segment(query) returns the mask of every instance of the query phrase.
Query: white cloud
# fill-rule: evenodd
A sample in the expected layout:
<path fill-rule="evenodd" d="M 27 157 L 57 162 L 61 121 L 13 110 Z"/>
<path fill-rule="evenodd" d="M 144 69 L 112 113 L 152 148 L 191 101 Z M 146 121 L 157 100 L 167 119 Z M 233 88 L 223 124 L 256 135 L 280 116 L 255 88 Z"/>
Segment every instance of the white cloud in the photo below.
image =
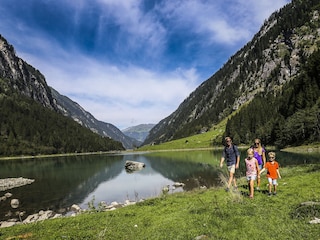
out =
<path fill-rule="evenodd" d="M 177 1 L 165 1 L 159 10 L 169 20 L 176 25 L 174 28 L 185 28 L 196 33 L 201 33 L 205 35 L 210 39 L 212 43 L 216 42 L 220 43 L 233 44 L 250 38 L 262 24 L 264 19 L 268 18 L 271 13 L 289 1 L 285 0 L 243 0 L 229 1 L 221 0 L 217 1 L 197 0 L 179 0 Z"/>
<path fill-rule="evenodd" d="M 126 37 L 122 37 L 131 39 L 125 43 L 130 45 L 128 46 L 121 46 L 123 47 L 138 48 L 139 46 L 146 47 L 145 44 L 147 44 L 147 48 L 144 50 L 151 49 L 145 53 L 154 54 L 157 52 L 161 52 L 166 40 L 166 31 L 164 27 L 159 23 L 155 15 L 151 13 L 142 11 L 142 7 L 143 1 L 135 0 L 96 0 L 101 4 L 104 11 L 104 16 L 101 17 L 101 25 L 106 24 L 110 18 L 115 22 L 114 24 L 118 26 Z"/>
<path fill-rule="evenodd" d="M 32 59 L 34 66 L 38 66 L 43 74 L 47 77 L 47 83 L 54 88 L 61 94 L 67 96 L 78 103 L 85 109 L 91 113 L 99 120 L 111 123 L 119 127 L 128 127 L 132 121 L 140 123 L 156 123 L 174 111 L 178 106 L 196 87 L 199 81 L 199 77 L 194 69 L 178 69 L 173 72 L 167 72 L 161 73 L 155 72 L 135 66 L 123 67 L 119 67 L 101 63 L 93 59 L 78 55 L 72 55 L 73 59 L 48 59 L 44 61 L 28 55 L 28 59 Z"/>
<path fill-rule="evenodd" d="M 156 7 L 145 12 L 143 0 L 98 0 L 92 1 L 75 0 L 66 2 L 60 1 L 62 8 L 72 5 L 73 14 L 70 18 L 73 25 L 70 29 L 81 33 L 81 24 L 90 22 L 89 19 L 83 19 L 83 13 L 91 9 L 99 9 L 97 17 L 94 21 L 97 32 L 94 39 L 90 39 L 103 45 L 109 37 L 110 49 L 117 50 L 103 53 L 98 57 L 93 54 L 99 53 L 100 48 L 90 51 L 72 36 L 61 39 L 38 26 L 37 19 L 33 19 L 32 25 L 15 15 L 13 19 L 6 18 L 2 20 L 0 15 L 0 29 L 6 33 L 4 37 L 9 37 L 17 51 L 18 55 L 44 74 L 48 84 L 64 95 L 79 103 L 83 108 L 91 113 L 99 120 L 111 123 L 122 129 L 134 125 L 142 123 L 156 123 L 173 112 L 184 99 L 204 80 L 200 78 L 201 73 L 199 69 L 192 67 L 201 62 L 206 62 L 202 67 L 211 68 L 212 62 L 222 63 L 226 60 L 216 59 L 212 60 L 207 52 L 228 51 L 226 45 L 236 47 L 249 40 L 256 32 L 266 18 L 276 9 L 288 2 L 284 0 L 218 0 L 214 1 L 204 0 L 191 0 L 157 1 Z M 182 42 L 175 43 L 170 56 L 164 56 L 172 39 L 179 34 Z M 107 55 L 115 53 L 120 55 L 112 56 L 116 60 L 120 59 L 121 65 Z M 174 55 L 175 62 L 171 62 L 171 56 L 182 52 L 184 56 Z M 116 35 L 109 31 L 110 24 L 115 29 Z M 225 54 L 227 58 L 232 55 L 231 50 Z M 95 8 L 90 8 L 91 4 L 98 4 Z M 33 16 L 31 11 L 25 13 L 29 16 Z M 212 69 L 217 69 L 221 66 L 212 66 Z M 186 61 L 183 57 L 190 58 Z M 187 35 L 189 39 L 183 39 Z"/>

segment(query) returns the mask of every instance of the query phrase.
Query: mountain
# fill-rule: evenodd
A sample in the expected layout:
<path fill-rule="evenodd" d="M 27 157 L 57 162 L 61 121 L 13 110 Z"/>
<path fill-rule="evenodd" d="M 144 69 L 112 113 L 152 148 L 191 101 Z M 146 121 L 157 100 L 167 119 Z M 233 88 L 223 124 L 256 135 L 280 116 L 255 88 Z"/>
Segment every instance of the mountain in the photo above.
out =
<path fill-rule="evenodd" d="M 71 118 L 82 126 L 85 127 L 98 134 L 105 137 L 109 137 L 117 141 L 121 142 L 125 149 L 132 149 L 140 145 L 141 143 L 133 138 L 126 135 L 113 125 L 112 124 L 99 121 L 91 114 L 83 109 L 79 104 L 73 101 L 67 97 L 62 95 L 58 93 L 55 89 L 51 88 L 52 95 L 55 101 L 56 105 L 62 114 Z"/>
<path fill-rule="evenodd" d="M 109 137 L 102 136 L 95 133 L 87 128 L 83 127 L 70 118 L 63 116 L 61 109 L 65 113 L 76 112 L 76 108 L 83 109 L 75 103 L 68 106 L 73 110 L 62 109 L 63 105 L 60 100 L 62 97 L 55 91 L 48 86 L 43 75 L 37 70 L 23 60 L 17 57 L 13 48 L 0 34 L 0 114 L 1 118 L 0 129 L 0 155 L 43 154 L 74 152 L 107 151 L 114 150 L 123 150 L 124 148 L 120 142 L 113 140 Z M 116 134 L 117 130 L 105 125 L 105 132 L 111 131 Z M 119 136 L 123 136 L 123 140 L 128 138 L 119 130 L 118 131 Z M 92 116 L 87 113 L 88 117 L 93 121 Z M 98 123 L 103 127 L 104 123 Z M 85 110 L 81 112 L 85 115 Z"/>
<path fill-rule="evenodd" d="M 141 143 L 140 144 L 145 140 L 148 135 L 150 130 L 156 125 L 154 124 L 141 124 L 139 125 L 130 127 L 122 130 L 122 131 L 125 135 L 137 140 Z"/>
<path fill-rule="evenodd" d="M 267 144 L 278 144 L 282 146 L 316 141 L 320 141 L 319 110 L 320 101 L 319 80 L 319 70 L 320 60 L 317 53 L 320 46 L 320 5 L 318 0 L 294 0 L 270 16 L 264 23 L 260 30 L 250 42 L 232 56 L 216 73 L 204 82 L 183 101 L 175 111 L 152 128 L 143 144 L 155 143 L 156 144 L 197 134 L 208 130 L 225 118 L 230 115 L 225 135 L 233 135 L 238 143 L 251 143 L 253 138 L 260 137 Z M 232 112 L 237 112 L 236 116 L 230 117 Z M 285 125 L 290 122 L 289 128 Z M 295 122 L 300 122 L 299 127 Z"/>

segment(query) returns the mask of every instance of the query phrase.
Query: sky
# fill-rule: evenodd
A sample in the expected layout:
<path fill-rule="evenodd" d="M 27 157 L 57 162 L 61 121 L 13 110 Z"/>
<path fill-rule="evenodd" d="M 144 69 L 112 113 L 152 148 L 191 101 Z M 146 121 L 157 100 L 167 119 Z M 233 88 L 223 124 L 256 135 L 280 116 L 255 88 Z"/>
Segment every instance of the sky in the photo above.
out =
<path fill-rule="evenodd" d="M 79 104 L 97 119 L 114 125 L 121 130 L 141 124 L 157 123 L 175 111 L 185 98 L 226 63 L 230 57 L 251 40 L 271 14 L 291 1 L 287 0 L 88 0 L 0 0 L 0 33 L 14 48 L 18 56 L 37 69 L 45 76 L 47 84 Z"/>

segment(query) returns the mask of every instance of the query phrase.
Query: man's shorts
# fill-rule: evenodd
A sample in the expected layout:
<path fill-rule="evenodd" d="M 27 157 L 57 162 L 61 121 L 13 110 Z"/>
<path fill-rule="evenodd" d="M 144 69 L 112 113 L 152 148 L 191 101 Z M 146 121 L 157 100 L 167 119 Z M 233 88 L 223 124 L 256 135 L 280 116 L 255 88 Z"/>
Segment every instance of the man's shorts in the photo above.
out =
<path fill-rule="evenodd" d="M 258 175 L 255 175 L 251 176 L 247 176 L 247 180 L 249 181 L 252 180 L 256 180 L 257 176 Z"/>
<path fill-rule="evenodd" d="M 227 167 L 229 172 L 231 173 L 235 173 L 235 164 L 228 166 Z"/>
<path fill-rule="evenodd" d="M 273 179 L 268 177 L 268 180 L 269 184 L 275 185 L 279 185 L 277 183 L 277 179 Z"/>

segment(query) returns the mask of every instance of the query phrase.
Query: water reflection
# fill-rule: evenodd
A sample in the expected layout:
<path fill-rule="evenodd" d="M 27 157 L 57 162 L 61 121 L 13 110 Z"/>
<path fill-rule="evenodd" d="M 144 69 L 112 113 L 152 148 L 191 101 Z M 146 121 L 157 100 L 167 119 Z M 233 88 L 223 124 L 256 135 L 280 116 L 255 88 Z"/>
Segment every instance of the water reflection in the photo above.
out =
<path fill-rule="evenodd" d="M 185 184 L 183 188 L 171 189 L 170 192 L 189 190 L 203 186 L 210 187 L 220 184 L 219 174 L 222 170 L 218 167 L 221 154 L 221 149 L 212 151 L 199 151 L 144 154 L 100 155 L 79 156 L 9 161 L 0 161 L 1 178 L 14 177 L 22 177 L 35 179 L 35 182 L 29 185 L 0 192 L 1 197 L 7 192 L 13 193 L 12 198 L 19 198 L 21 205 L 14 211 L 26 211 L 27 215 L 43 210 L 51 209 L 57 211 L 68 208 L 75 203 L 86 209 L 88 203 L 93 200 L 97 203 L 103 201 L 109 203 L 113 201 L 123 202 L 127 199 L 134 200 L 158 196 L 164 186 L 171 185 L 175 182 L 181 182 Z M 315 163 L 319 163 L 319 154 L 309 154 L 305 155 L 279 152 L 276 157 L 281 166 Z M 141 171 L 127 173 L 124 167 L 127 160 L 142 162 L 146 165 Z M 10 200 L 0 201 L 0 220 L 11 218 L 13 216 L 5 216 L 11 211 Z M 245 158 L 245 150 L 241 155 L 241 159 Z M 244 172 L 244 166 L 240 166 L 240 170 Z"/>

